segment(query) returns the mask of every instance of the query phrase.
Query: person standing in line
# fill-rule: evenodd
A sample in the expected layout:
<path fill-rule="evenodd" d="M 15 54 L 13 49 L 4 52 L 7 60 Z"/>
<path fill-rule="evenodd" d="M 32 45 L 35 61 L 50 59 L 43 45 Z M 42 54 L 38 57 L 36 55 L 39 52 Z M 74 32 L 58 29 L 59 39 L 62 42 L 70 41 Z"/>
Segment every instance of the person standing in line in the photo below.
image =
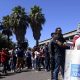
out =
<path fill-rule="evenodd" d="M 79 41 L 80 35 L 80 24 L 79 22 L 76 33 L 74 36 L 72 41 L 68 41 L 67 44 L 68 45 L 69 45 L 71 49 L 80 49 L 80 47 L 77 45 L 80 45 L 80 39 Z"/>
<path fill-rule="evenodd" d="M 55 44 L 56 37 L 55 33 L 51 33 L 51 39 L 52 37 L 51 41 L 50 41 L 48 46 L 50 58 L 50 63 L 51 75 L 51 80 L 53 80 L 53 76 L 55 65 L 55 48 L 56 42 Z"/>
<path fill-rule="evenodd" d="M 35 64 L 36 66 L 35 57 L 35 52 L 34 54 L 35 51 L 33 47 L 32 52 L 32 70 L 35 70 Z"/>
<path fill-rule="evenodd" d="M 80 49 L 80 24 L 79 22 L 77 29 L 77 33 L 76 34 L 73 38 L 73 45 L 74 49 Z"/>
<path fill-rule="evenodd" d="M 13 49 L 9 51 L 10 55 L 10 64 L 11 72 L 15 72 L 16 66 L 16 61 L 17 59 L 15 49 Z"/>
<path fill-rule="evenodd" d="M 28 69 L 31 69 L 32 67 L 32 58 L 31 60 L 32 55 L 31 48 L 28 48 L 27 53 L 26 51 L 27 59 L 27 65 Z"/>
<path fill-rule="evenodd" d="M 63 39 L 62 31 L 60 27 L 58 27 L 57 29 L 56 27 L 55 33 L 55 37 L 54 44 L 55 42 L 54 48 L 54 52 L 55 56 L 54 54 L 55 65 L 53 75 L 53 79 L 51 80 L 58 80 L 58 74 L 61 67 L 61 72 L 63 79 L 64 77 L 64 72 L 65 58 L 65 47 L 64 42 L 66 42 L 64 38 Z"/>
<path fill-rule="evenodd" d="M 43 47 L 40 47 L 40 51 L 39 49 L 40 55 L 40 66 L 41 68 L 45 68 L 44 60 L 45 60 L 44 50 Z"/>
<path fill-rule="evenodd" d="M 24 56 L 24 51 L 20 46 L 17 52 L 16 51 L 17 57 L 17 71 L 20 72 L 21 72 L 22 67 L 23 68 Z"/>
<path fill-rule="evenodd" d="M 40 65 L 40 56 L 39 47 L 36 47 L 34 54 L 35 54 L 35 58 L 36 66 L 36 70 L 40 71 L 41 70 Z"/>
<path fill-rule="evenodd" d="M 6 75 L 7 73 L 7 57 L 8 57 L 5 49 L 3 48 L 2 47 L 1 56 L 1 62 L 3 66 L 3 68 L 2 73 Z"/>
<path fill-rule="evenodd" d="M 49 46 L 48 48 L 49 43 L 46 43 L 44 47 L 45 60 L 45 69 L 46 71 L 50 71 L 50 57 L 49 50 Z"/>

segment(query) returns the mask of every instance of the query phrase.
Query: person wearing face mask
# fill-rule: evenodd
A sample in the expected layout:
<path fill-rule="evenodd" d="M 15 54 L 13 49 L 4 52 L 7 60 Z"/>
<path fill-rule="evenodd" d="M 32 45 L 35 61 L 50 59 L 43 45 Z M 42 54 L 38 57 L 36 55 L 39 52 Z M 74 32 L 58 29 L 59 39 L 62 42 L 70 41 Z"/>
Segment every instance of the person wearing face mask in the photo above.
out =
<path fill-rule="evenodd" d="M 51 74 L 51 80 L 53 80 L 54 76 L 53 76 L 55 65 L 55 52 L 56 40 L 56 35 L 55 34 L 57 33 L 51 33 L 51 38 L 52 38 L 48 46 L 48 48 L 50 56 L 50 62 Z"/>
<path fill-rule="evenodd" d="M 76 33 L 73 38 L 73 41 L 71 43 L 73 49 L 71 51 L 71 49 L 67 51 L 66 52 L 66 58 L 65 71 L 65 76 L 64 80 L 67 80 L 65 79 L 70 80 L 80 80 L 80 73 L 79 75 L 80 71 L 80 67 L 79 69 L 80 65 L 80 24 L 78 24 Z M 67 76 L 67 74 L 68 74 L 68 75 Z"/>
<path fill-rule="evenodd" d="M 75 36 L 73 38 L 73 45 L 74 49 L 78 49 L 79 51 L 80 47 L 80 23 L 79 23 L 77 28 L 77 32 Z"/>

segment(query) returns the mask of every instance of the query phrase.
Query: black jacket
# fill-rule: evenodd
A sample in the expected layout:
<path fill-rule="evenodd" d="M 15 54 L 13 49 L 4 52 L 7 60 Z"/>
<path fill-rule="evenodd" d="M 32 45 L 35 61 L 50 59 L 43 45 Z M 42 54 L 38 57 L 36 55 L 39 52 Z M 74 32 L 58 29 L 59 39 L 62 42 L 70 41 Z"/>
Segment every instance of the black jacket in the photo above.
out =
<path fill-rule="evenodd" d="M 65 48 L 57 44 L 56 41 L 57 40 L 61 42 L 63 44 L 65 42 L 65 38 L 64 40 L 62 33 L 60 36 L 59 34 L 56 38 L 56 40 L 52 40 L 51 41 L 49 45 L 49 51 L 51 55 L 51 57 L 54 56 L 59 56 L 64 57 L 65 55 Z"/>

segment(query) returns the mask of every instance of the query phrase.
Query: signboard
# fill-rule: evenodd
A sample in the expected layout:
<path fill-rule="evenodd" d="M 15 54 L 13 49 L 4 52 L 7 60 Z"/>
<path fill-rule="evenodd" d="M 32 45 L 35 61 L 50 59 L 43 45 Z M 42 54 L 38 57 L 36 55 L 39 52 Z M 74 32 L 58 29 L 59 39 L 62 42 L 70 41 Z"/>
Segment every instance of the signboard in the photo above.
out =
<path fill-rule="evenodd" d="M 80 50 L 66 50 L 66 55 L 65 68 L 64 76 L 64 80 L 80 80 Z"/>

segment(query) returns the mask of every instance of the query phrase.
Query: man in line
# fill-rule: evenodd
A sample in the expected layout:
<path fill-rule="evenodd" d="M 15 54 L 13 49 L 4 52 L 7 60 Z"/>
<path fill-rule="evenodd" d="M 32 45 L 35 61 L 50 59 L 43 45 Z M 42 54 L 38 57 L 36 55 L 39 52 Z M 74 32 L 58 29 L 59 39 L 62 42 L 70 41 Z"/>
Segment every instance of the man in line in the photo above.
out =
<path fill-rule="evenodd" d="M 64 71 L 65 57 L 65 49 L 64 45 L 65 39 L 63 37 L 61 28 L 57 27 L 59 28 L 56 28 L 54 35 L 51 37 L 53 37 L 53 41 L 51 43 L 51 53 L 52 51 L 51 55 L 54 56 L 52 58 L 54 59 L 52 59 L 54 67 L 54 69 L 52 65 L 52 67 L 53 71 L 52 69 L 52 80 L 58 80 L 58 74 L 61 67 L 61 72 L 63 79 L 64 77 Z M 52 64 L 52 63 L 51 62 L 51 64 Z"/>

